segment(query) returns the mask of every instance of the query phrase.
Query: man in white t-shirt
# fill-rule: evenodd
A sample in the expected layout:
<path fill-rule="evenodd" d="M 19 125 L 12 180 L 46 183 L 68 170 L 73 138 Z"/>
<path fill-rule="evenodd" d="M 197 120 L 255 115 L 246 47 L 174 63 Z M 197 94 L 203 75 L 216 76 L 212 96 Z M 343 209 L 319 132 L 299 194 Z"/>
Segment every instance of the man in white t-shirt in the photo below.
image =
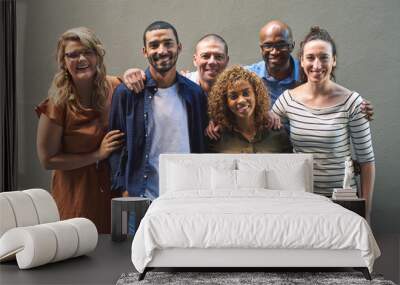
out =
<path fill-rule="evenodd" d="M 110 112 L 110 130 L 117 129 L 125 133 L 125 145 L 120 149 L 112 153 L 109 159 L 112 173 L 112 189 L 122 191 L 125 196 L 145 197 L 153 199 L 159 196 L 159 180 L 158 165 L 159 155 L 163 153 L 200 153 L 205 152 L 205 141 L 203 131 L 207 125 L 207 99 L 201 88 L 190 80 L 176 72 L 176 63 L 182 47 L 175 29 L 171 24 L 161 21 L 156 21 L 147 27 L 143 36 L 143 55 L 147 58 L 149 65 L 145 72 L 146 77 L 143 88 L 140 92 L 135 92 L 127 88 L 125 84 L 120 84 L 114 92 Z M 130 233 L 134 232 L 134 220 L 131 215 L 130 224 Z"/>

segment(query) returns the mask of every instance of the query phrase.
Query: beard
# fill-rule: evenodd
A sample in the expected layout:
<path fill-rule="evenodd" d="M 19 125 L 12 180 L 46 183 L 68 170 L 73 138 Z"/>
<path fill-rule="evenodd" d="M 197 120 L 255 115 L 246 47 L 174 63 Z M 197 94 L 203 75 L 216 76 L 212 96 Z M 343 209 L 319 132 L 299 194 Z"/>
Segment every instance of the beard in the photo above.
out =
<path fill-rule="evenodd" d="M 161 74 L 165 74 L 166 73 L 174 67 L 176 66 L 176 64 L 178 57 L 178 53 L 174 53 L 172 52 L 167 55 L 162 56 L 162 57 L 157 54 L 148 57 L 149 64 L 158 72 Z"/>

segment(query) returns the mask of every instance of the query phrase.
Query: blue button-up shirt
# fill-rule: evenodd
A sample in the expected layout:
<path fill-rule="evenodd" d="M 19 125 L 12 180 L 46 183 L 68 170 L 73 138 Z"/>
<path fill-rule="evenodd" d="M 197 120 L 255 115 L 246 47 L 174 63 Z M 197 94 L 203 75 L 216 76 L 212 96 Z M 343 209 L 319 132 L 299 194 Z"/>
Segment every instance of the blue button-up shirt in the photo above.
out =
<path fill-rule="evenodd" d="M 149 162 L 149 158 L 151 143 L 151 137 L 149 134 L 149 119 L 152 115 L 151 102 L 157 90 L 157 85 L 147 68 L 145 87 L 139 94 L 135 94 L 123 84 L 119 85 L 114 92 L 112 100 L 110 115 L 110 130 L 117 129 L 125 133 L 125 145 L 119 150 L 112 153 L 109 158 L 111 169 L 113 190 L 127 190 L 130 196 L 142 196 L 149 191 L 149 185 L 155 185 L 150 179 L 158 175 Z M 177 73 L 176 78 L 176 82 L 178 86 L 178 94 L 184 99 L 187 113 L 189 133 L 190 151 L 194 153 L 200 153 L 205 152 L 206 147 L 203 132 L 207 125 L 207 99 L 204 93 L 200 87 L 186 78 Z M 158 197 L 158 187 L 156 193 L 149 193 L 153 196 Z"/>
<path fill-rule="evenodd" d="M 294 88 L 299 83 L 300 79 L 300 72 L 299 61 L 290 56 L 292 71 L 291 75 L 284 79 L 280 80 L 275 79 L 275 78 L 268 74 L 268 69 L 267 69 L 264 61 L 259 62 L 251 65 L 245 66 L 245 68 L 257 74 L 262 79 L 268 90 L 271 101 L 270 109 L 272 107 L 276 100 L 285 90 Z"/>

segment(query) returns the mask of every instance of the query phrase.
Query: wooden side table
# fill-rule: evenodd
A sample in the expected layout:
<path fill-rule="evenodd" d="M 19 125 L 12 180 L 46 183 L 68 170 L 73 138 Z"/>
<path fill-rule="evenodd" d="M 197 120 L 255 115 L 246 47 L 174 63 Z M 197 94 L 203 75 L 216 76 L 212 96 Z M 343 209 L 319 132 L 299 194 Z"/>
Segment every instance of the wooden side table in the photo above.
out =
<path fill-rule="evenodd" d="M 111 202 L 111 237 L 112 241 L 123 241 L 128 237 L 123 231 L 123 212 L 126 212 L 128 217 L 130 211 L 135 211 L 136 221 L 136 230 L 139 225 L 141 220 L 144 216 L 147 210 L 151 203 L 151 201 L 149 198 L 139 197 L 121 197 L 119 198 L 113 198 Z"/>
<path fill-rule="evenodd" d="M 365 199 L 359 198 L 350 200 L 342 199 L 332 199 L 333 202 L 338 204 L 345 208 L 350 210 L 358 214 L 364 218 L 366 217 L 366 203 Z"/>

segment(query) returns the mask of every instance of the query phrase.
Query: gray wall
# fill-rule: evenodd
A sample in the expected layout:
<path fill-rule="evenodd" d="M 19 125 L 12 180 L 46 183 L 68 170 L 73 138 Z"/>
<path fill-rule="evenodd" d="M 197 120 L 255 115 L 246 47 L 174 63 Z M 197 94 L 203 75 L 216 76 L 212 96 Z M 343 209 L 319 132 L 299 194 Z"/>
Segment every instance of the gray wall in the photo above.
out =
<path fill-rule="evenodd" d="M 339 83 L 358 92 L 374 104 L 376 113 L 372 128 L 376 156 L 377 174 L 372 216 L 373 230 L 383 233 L 400 233 L 400 193 L 397 178 L 400 138 L 400 122 L 397 117 L 400 100 L 399 94 L 400 48 L 400 0 L 356 0 L 352 1 L 290 0 L 273 1 L 213 0 L 160 1 L 154 0 L 72 0 L 68 1 L 54 0 L 17 0 L 18 44 L 17 57 L 17 85 L 19 152 L 19 169 L 18 178 L 19 188 L 38 187 L 49 189 L 50 172 L 42 170 L 36 155 L 35 143 L 37 120 L 33 107 L 45 98 L 55 69 L 54 51 L 58 36 L 69 27 L 87 26 L 95 30 L 106 46 L 106 62 L 109 74 L 120 74 L 129 66 L 146 67 L 146 62 L 141 53 L 143 31 L 148 24 L 157 19 L 167 20 L 175 25 L 183 45 L 183 51 L 178 62 L 178 69 L 192 69 L 192 55 L 195 42 L 203 34 L 213 32 L 220 34 L 227 40 L 230 51 L 231 63 L 249 64 L 260 60 L 258 45 L 258 32 L 260 27 L 269 20 L 277 18 L 287 22 L 293 29 L 295 38 L 298 44 L 311 26 L 317 24 L 327 29 L 336 40 L 338 47 L 338 66 L 337 75 Z"/>

